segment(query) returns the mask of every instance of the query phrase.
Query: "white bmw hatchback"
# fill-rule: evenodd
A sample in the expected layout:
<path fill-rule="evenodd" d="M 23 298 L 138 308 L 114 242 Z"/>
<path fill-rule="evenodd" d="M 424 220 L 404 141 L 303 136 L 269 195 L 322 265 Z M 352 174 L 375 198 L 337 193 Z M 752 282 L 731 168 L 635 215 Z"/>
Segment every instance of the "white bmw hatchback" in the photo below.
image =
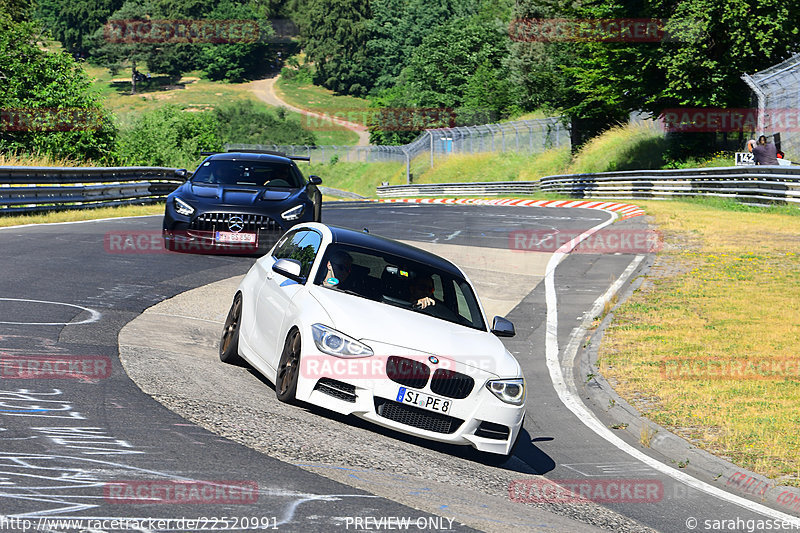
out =
<path fill-rule="evenodd" d="M 226 321 L 220 345 L 220 360 L 233 364 L 241 357 L 273 383 L 280 402 L 302 401 L 346 415 L 351 414 L 397 431 L 441 442 L 468 445 L 489 453 L 509 455 L 521 429 L 525 410 L 525 382 L 520 365 L 497 338 L 514 336 L 514 326 L 503 317 L 495 317 L 491 329 L 467 276 L 454 264 L 436 255 L 396 241 L 353 230 L 316 223 L 304 223 L 287 232 L 268 253 L 256 262 L 239 286 Z"/>

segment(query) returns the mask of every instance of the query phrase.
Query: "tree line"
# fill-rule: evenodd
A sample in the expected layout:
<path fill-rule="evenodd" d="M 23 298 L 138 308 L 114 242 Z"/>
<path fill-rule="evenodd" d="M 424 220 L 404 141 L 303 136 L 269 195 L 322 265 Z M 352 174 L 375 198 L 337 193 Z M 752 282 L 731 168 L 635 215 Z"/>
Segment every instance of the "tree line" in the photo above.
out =
<path fill-rule="evenodd" d="M 307 64 L 300 68 L 315 82 L 338 93 L 369 98 L 376 110 L 448 110 L 444 113 L 420 112 L 411 128 L 385 128 L 378 120 L 371 125 L 373 143 L 406 143 L 425 127 L 482 123 L 515 117 L 536 109 L 570 118 L 575 146 L 638 110 L 658 115 L 663 109 L 683 107 L 742 108 L 751 104 L 751 93 L 740 78 L 743 73 L 761 70 L 798 51 L 800 12 L 777 0 L 750 3 L 721 0 L 440 0 L 213 0 L 0 0 L 0 108 L 13 109 L 70 107 L 97 110 L 96 128 L 81 132 L 55 131 L 48 135 L 5 129 L 0 132 L 0 148 L 29 147 L 37 150 L 79 153 L 89 158 L 105 156 L 119 133 L 72 56 L 84 58 L 115 71 L 126 65 L 176 77 L 198 68 L 210 79 L 236 81 L 256 77 L 278 63 L 282 48 L 271 41 L 271 19 L 287 17 L 297 23 Z M 257 21 L 255 38 L 221 42 L 160 42 L 109 38 L 108 26 L 158 20 Z M 550 36 L 544 28 L 584 21 L 658 21 L 659 39 L 615 39 L 610 27 Z M 47 29 L 68 54 L 49 53 L 40 45 Z"/>
<path fill-rule="evenodd" d="M 742 108 L 751 104 L 751 93 L 740 77 L 778 63 L 800 49 L 800 11 L 783 1 L 733 2 L 726 0 L 474 0 L 434 2 L 415 0 L 303 0 L 296 15 L 302 31 L 302 45 L 315 69 L 314 81 L 339 93 L 370 97 L 378 107 L 445 107 L 455 109 L 462 124 L 476 123 L 488 115 L 500 119 L 539 109 L 566 115 L 573 124 L 573 140 L 579 144 L 611 125 L 626 120 L 630 112 L 641 111 L 657 115 L 666 108 Z M 615 34 L 613 23 L 603 27 L 602 21 L 656 23 L 658 28 L 655 39 Z M 379 123 L 373 127 L 373 138 L 382 141 L 406 141 L 410 135 L 381 131 Z M 576 23 L 602 23 L 588 32 L 573 32 Z"/>

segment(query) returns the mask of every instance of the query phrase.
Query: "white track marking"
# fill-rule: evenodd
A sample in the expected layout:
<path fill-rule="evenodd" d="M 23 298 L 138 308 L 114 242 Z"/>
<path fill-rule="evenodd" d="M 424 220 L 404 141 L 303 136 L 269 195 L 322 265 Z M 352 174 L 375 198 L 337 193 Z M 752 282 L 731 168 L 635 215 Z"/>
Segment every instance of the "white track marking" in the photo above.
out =
<path fill-rule="evenodd" d="M 554 275 L 557 266 L 575 246 L 588 237 L 616 220 L 617 215 L 613 214 L 611 219 L 588 230 L 570 241 L 556 251 L 548 262 L 545 277 L 545 284 L 547 315 L 546 326 L 546 360 L 552 383 L 562 403 L 583 423 L 592 431 L 623 452 L 649 466 L 655 470 L 697 490 L 702 491 L 719 499 L 761 514 L 800 527 L 800 519 L 758 503 L 727 492 L 668 466 L 636 449 L 611 432 L 583 403 L 570 373 L 569 381 L 565 380 L 559 360 L 557 302 Z M 597 300 L 596 305 L 601 305 L 608 292 Z M 621 277 L 616 281 L 621 285 L 626 280 Z"/>
<path fill-rule="evenodd" d="M 35 223 L 11 226 L 0 227 L 0 230 L 18 229 L 22 228 L 35 227 L 59 225 L 65 225 L 98 222 L 129 219 L 153 217 L 163 217 L 163 215 L 158 214 L 156 215 L 144 215 L 120 217 L 111 217 L 99 219 L 94 219 L 74 221 L 43 223 Z"/>
<path fill-rule="evenodd" d="M 0 321 L 0 324 L 13 325 L 77 325 L 91 323 L 98 321 L 101 317 L 101 313 L 95 310 L 75 304 L 38 300 L 15 298 L 0 298 L 0 301 L 12 301 L 47 304 L 65 306 L 77 308 L 90 313 L 90 317 L 79 322 L 20 322 Z"/>

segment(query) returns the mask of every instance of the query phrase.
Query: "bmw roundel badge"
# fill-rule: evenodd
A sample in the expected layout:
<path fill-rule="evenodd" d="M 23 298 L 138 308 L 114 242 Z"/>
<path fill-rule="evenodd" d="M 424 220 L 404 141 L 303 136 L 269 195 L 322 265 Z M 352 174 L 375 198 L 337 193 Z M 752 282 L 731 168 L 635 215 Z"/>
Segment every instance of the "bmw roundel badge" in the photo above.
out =
<path fill-rule="evenodd" d="M 438 358 L 434 356 L 430 356 L 429 359 L 429 361 L 433 364 L 438 364 L 439 360 Z"/>

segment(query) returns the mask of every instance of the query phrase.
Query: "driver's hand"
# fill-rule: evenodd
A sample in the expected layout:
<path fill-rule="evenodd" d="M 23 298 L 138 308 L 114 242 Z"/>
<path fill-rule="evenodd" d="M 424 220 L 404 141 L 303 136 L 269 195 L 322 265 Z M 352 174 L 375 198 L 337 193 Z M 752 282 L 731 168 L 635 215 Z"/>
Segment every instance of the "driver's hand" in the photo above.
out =
<path fill-rule="evenodd" d="M 428 297 L 424 297 L 422 298 L 421 298 L 416 302 L 415 307 L 422 309 L 424 309 L 429 306 L 434 306 L 435 302 L 432 298 Z"/>

